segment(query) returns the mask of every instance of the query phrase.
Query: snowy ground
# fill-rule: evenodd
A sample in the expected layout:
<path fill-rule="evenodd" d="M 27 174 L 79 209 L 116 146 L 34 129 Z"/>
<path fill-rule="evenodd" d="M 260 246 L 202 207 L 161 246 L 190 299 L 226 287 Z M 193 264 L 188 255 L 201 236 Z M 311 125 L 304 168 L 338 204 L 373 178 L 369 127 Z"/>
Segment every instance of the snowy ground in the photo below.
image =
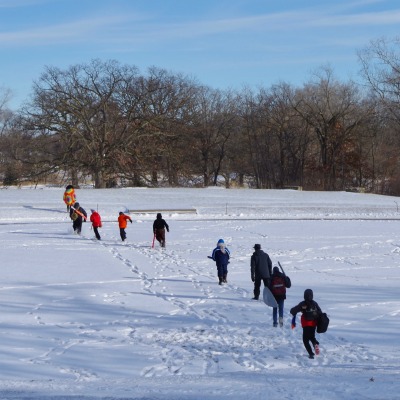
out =
<path fill-rule="evenodd" d="M 1 272 L 0 277 L 0 399 L 110 399 L 174 400 L 261 399 L 399 399 L 400 383 L 400 223 L 399 198 L 362 194 L 258 190 L 192 189 L 147 189 L 77 190 L 77 199 L 85 209 L 97 208 L 105 222 L 101 231 L 102 241 L 95 240 L 89 222 L 84 225 L 82 236 L 74 235 L 62 198 L 64 188 L 0 189 Z M 249 263 L 254 243 L 260 243 L 276 265 L 279 260 L 293 283 L 285 304 L 285 323 L 282 329 L 272 327 L 272 310 L 260 301 L 253 301 Z M 308 359 L 301 340 L 301 327 L 291 330 L 289 309 L 301 301 L 305 288 L 313 288 L 315 299 L 332 320 L 328 332 L 319 336 L 321 355 L 312 360 Z M 218 286 L 215 264 L 207 258 L 219 238 L 224 239 L 232 253 L 227 285 Z M 147 209 L 161 211 L 170 226 L 166 249 L 151 249 L 153 213 L 137 213 Z M 120 242 L 116 219 L 120 210 L 130 210 L 134 222 L 127 227 L 128 243 Z M 197 213 L 181 214 L 170 209 L 195 209 Z"/>

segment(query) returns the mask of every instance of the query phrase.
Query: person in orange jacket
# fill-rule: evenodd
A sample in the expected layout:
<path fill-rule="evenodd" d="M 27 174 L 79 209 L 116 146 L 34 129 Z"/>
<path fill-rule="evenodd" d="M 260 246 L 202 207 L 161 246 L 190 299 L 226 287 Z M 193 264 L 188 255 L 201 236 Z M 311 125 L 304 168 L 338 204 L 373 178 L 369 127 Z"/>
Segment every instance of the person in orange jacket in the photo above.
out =
<path fill-rule="evenodd" d="M 76 200 L 76 196 L 74 188 L 72 185 L 67 185 L 63 196 L 63 200 L 67 207 L 67 212 L 71 211 L 70 210 L 70 206 L 75 204 Z"/>
<path fill-rule="evenodd" d="M 124 214 L 123 212 L 119 212 L 118 223 L 119 223 L 120 235 L 120 236 L 123 242 L 124 241 L 126 240 L 126 235 L 125 228 L 127 227 L 127 223 L 128 219 L 132 224 L 132 220 L 129 216 Z"/>
<path fill-rule="evenodd" d="M 101 228 L 102 226 L 101 218 L 99 213 L 96 210 L 92 209 L 91 208 L 91 212 L 90 221 L 92 222 L 92 226 L 96 237 L 98 240 L 101 240 L 101 237 L 98 231 L 98 228 Z"/>

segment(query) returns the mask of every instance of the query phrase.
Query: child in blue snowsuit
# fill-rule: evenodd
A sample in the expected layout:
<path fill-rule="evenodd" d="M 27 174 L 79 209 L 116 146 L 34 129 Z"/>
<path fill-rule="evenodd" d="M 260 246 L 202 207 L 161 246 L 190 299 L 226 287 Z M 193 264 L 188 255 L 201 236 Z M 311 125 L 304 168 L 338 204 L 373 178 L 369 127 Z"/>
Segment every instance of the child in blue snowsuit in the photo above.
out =
<path fill-rule="evenodd" d="M 216 263 L 218 274 L 219 281 L 219 285 L 222 285 L 222 283 L 227 283 L 227 275 L 228 271 L 227 267 L 229 262 L 230 254 L 229 249 L 225 247 L 224 239 L 218 239 L 217 247 L 213 250 L 212 255 L 210 258 L 214 260 Z"/>

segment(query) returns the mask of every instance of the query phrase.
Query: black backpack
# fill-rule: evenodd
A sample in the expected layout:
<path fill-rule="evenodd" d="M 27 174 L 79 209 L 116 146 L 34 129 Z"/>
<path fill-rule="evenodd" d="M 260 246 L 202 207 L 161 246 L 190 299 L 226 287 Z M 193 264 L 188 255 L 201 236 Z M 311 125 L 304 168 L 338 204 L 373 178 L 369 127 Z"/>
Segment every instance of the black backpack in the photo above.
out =
<path fill-rule="evenodd" d="M 320 313 L 319 317 L 317 321 L 317 333 L 324 333 L 327 331 L 329 324 L 329 319 L 326 313 Z"/>

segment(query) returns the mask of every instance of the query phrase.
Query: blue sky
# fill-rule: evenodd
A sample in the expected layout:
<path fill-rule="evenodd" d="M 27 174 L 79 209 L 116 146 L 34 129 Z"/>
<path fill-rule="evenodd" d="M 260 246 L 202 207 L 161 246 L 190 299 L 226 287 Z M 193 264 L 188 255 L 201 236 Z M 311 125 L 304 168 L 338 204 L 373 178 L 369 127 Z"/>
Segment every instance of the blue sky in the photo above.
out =
<path fill-rule="evenodd" d="M 285 81 L 294 85 L 301 85 L 310 79 L 312 72 L 322 66 L 329 65 L 340 80 L 359 79 L 357 51 L 368 45 L 370 41 L 382 37 L 392 38 L 399 36 L 400 20 L 400 2 L 396 0 L 334 0 L 328 1 L 296 0 L 73 0 L 0 0 L 0 87 L 12 89 L 13 97 L 10 106 L 15 108 L 28 98 L 34 80 L 38 79 L 45 66 L 55 66 L 62 69 L 97 58 L 104 60 L 114 59 L 138 67 L 144 75 L 148 67 L 155 66 L 195 78 L 201 83 L 220 89 L 265 86 Z"/>

